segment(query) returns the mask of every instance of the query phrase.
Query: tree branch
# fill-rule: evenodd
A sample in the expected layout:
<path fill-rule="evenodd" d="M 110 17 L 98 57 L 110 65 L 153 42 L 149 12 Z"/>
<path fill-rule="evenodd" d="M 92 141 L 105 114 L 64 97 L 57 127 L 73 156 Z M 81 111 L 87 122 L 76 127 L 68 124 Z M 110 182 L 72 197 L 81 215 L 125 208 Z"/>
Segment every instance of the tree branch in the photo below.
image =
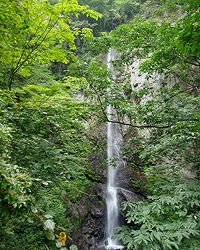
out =
<path fill-rule="evenodd" d="M 8 87 L 10 91 L 11 89 L 12 83 L 15 75 L 19 69 L 23 66 L 25 62 L 27 62 L 31 55 L 45 40 L 48 35 L 55 26 L 59 18 L 56 19 L 56 20 L 50 28 L 48 30 L 49 25 L 51 21 L 51 18 L 49 21 L 45 29 L 41 35 L 38 38 L 35 42 L 35 43 L 30 51 L 27 55 L 21 63 L 21 61 L 23 56 L 25 52 L 25 48 L 24 48 L 15 68 L 11 71 L 11 75 L 9 80 L 8 83 Z"/>
<path fill-rule="evenodd" d="M 100 103 L 100 107 L 103 114 L 106 119 L 107 122 L 109 122 L 107 115 L 107 114 L 104 109 L 103 106 L 103 102 L 102 104 L 101 98 L 99 94 L 96 89 L 95 89 L 93 85 L 91 85 L 92 90 L 93 89 L 97 96 L 97 98 Z"/>
<path fill-rule="evenodd" d="M 156 125 L 140 125 L 129 123 L 119 121 L 115 120 L 109 120 L 107 117 L 107 121 L 112 123 L 119 124 L 127 126 L 131 126 L 131 127 L 143 129 L 148 128 L 152 128 L 163 129 L 170 128 L 173 126 L 171 125 L 164 125 L 160 126 Z"/>
<path fill-rule="evenodd" d="M 153 125 L 138 125 L 130 123 L 122 122 L 118 120 L 109 120 L 107 114 L 104 109 L 103 106 L 101 99 L 97 91 L 94 87 L 95 86 L 91 86 L 92 88 L 95 92 L 97 96 L 97 98 L 100 103 L 100 107 L 103 114 L 103 117 L 104 115 L 106 121 L 109 122 L 117 124 L 126 125 L 124 126 L 129 126 L 142 129 L 149 128 L 155 128 L 162 129 L 169 128 L 173 125 L 165 125 L 161 126 Z"/>

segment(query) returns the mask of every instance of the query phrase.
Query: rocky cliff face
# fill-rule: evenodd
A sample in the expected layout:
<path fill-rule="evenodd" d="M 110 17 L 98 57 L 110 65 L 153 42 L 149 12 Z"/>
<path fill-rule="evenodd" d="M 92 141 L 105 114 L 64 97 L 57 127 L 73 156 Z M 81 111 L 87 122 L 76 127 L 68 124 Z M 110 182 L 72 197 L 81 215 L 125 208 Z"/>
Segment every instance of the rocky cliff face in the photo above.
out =
<path fill-rule="evenodd" d="M 98 178 L 94 179 L 91 178 L 92 182 L 91 186 L 86 190 L 86 194 L 83 194 L 82 198 L 77 202 L 74 208 L 74 214 L 80 218 L 80 224 L 74 226 L 74 230 L 72 237 L 74 242 L 80 250 L 91 250 L 104 249 L 100 247 L 103 242 L 105 237 L 106 207 L 105 200 L 107 189 L 106 190 L 107 172 L 107 165 L 106 142 L 106 124 L 99 125 L 99 128 L 91 132 L 91 133 L 97 141 L 102 140 L 102 151 L 96 151 L 91 155 L 89 160 L 91 169 Z M 145 184 L 145 179 L 140 172 L 138 168 L 134 168 L 130 166 L 139 166 L 142 164 L 137 156 L 133 151 L 129 155 L 125 155 L 124 164 L 122 164 L 118 172 L 117 179 L 119 202 L 130 200 L 145 200 L 143 193 Z M 146 78 L 139 74 L 138 68 L 139 63 L 134 64 L 130 73 L 131 77 L 131 89 L 136 88 L 140 88 L 140 84 L 146 83 Z M 124 145 L 132 135 L 127 127 L 121 128 L 121 133 L 123 133 Z M 120 214 L 120 219 L 123 224 L 125 221 L 122 214 Z M 133 71 L 138 74 L 133 76 Z M 133 86 L 133 83 L 137 83 L 137 86 Z M 136 130 L 134 133 L 138 133 Z"/>
<path fill-rule="evenodd" d="M 73 240 L 79 248 L 77 249 L 86 250 L 93 249 L 93 250 L 97 249 L 98 244 L 104 236 L 105 220 L 105 207 L 103 199 L 105 187 L 104 188 L 105 184 L 97 183 L 93 183 L 91 187 L 89 187 L 87 191 L 87 195 L 83 195 L 81 199 L 77 203 L 75 206 L 75 210 L 81 221 L 79 228 L 75 228 L 75 233 L 73 236 Z"/>

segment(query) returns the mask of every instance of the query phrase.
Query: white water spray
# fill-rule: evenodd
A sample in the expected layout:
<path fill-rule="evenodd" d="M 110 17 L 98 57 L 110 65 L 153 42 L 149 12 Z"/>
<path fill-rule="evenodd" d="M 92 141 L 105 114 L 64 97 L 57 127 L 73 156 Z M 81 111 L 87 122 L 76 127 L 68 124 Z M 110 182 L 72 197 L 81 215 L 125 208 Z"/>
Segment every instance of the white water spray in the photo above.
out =
<path fill-rule="evenodd" d="M 116 233 L 116 229 L 119 225 L 118 217 L 119 217 L 118 197 L 117 192 L 117 181 L 116 179 L 119 165 L 121 163 L 119 159 L 120 149 L 120 145 L 122 140 L 118 125 L 112 122 L 108 122 L 107 127 L 107 155 L 108 163 L 107 186 L 107 195 L 106 199 L 107 215 L 106 241 L 106 249 L 110 250 L 114 250 L 123 249 L 118 240 L 117 239 L 113 239 L 113 235 Z M 110 104 L 107 109 L 107 113 L 109 121 L 115 120 L 117 119 L 115 111 Z M 113 69 L 111 62 L 114 58 L 114 52 L 111 48 L 108 54 L 107 62 L 108 68 Z"/>

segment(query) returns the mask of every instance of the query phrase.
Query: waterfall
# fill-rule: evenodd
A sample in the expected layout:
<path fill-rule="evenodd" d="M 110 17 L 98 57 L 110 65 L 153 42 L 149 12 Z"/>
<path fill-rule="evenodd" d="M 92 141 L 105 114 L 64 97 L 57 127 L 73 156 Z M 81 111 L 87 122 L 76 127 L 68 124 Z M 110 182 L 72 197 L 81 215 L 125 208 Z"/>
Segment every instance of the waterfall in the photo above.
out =
<path fill-rule="evenodd" d="M 111 250 L 123 249 L 118 240 L 111 237 L 116 233 L 116 229 L 119 225 L 118 219 L 119 215 L 118 197 L 117 192 L 117 175 L 118 169 L 121 163 L 119 159 L 120 153 L 120 146 L 122 139 L 121 134 L 119 130 L 119 126 L 116 124 L 108 121 L 107 128 L 107 158 L 108 162 L 107 185 L 107 191 L 106 204 L 107 218 L 106 237 L 106 241 L 105 239 L 106 244 L 105 248 Z M 116 113 L 112 105 L 109 105 L 107 109 L 107 113 L 109 121 L 116 120 L 117 118 Z M 109 68 L 113 70 L 113 77 L 115 77 L 113 68 L 111 62 L 115 57 L 113 49 L 110 49 L 107 59 L 107 64 Z"/>

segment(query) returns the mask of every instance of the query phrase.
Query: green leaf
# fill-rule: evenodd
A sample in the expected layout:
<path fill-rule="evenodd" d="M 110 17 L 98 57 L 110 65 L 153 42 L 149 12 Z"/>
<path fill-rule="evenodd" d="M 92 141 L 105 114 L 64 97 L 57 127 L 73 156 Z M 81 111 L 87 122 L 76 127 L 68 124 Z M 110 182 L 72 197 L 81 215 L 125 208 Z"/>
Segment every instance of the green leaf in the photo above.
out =
<path fill-rule="evenodd" d="M 48 219 L 52 219 L 53 217 L 53 216 L 49 214 L 45 214 L 44 217 Z"/>
<path fill-rule="evenodd" d="M 71 250 L 78 250 L 77 246 L 76 245 L 72 245 L 68 248 Z"/>
<path fill-rule="evenodd" d="M 36 207 L 32 206 L 31 207 L 31 211 L 36 214 L 37 212 L 38 214 L 38 209 Z"/>
<path fill-rule="evenodd" d="M 44 226 L 45 230 L 49 230 L 53 231 L 55 227 L 55 223 L 51 220 L 49 219 L 44 222 Z"/>
<path fill-rule="evenodd" d="M 49 230 L 47 230 L 46 233 L 47 239 L 51 240 L 55 240 L 55 236 L 53 232 Z"/>
<path fill-rule="evenodd" d="M 31 224 L 35 223 L 34 222 L 31 218 L 28 218 L 27 221 Z"/>

